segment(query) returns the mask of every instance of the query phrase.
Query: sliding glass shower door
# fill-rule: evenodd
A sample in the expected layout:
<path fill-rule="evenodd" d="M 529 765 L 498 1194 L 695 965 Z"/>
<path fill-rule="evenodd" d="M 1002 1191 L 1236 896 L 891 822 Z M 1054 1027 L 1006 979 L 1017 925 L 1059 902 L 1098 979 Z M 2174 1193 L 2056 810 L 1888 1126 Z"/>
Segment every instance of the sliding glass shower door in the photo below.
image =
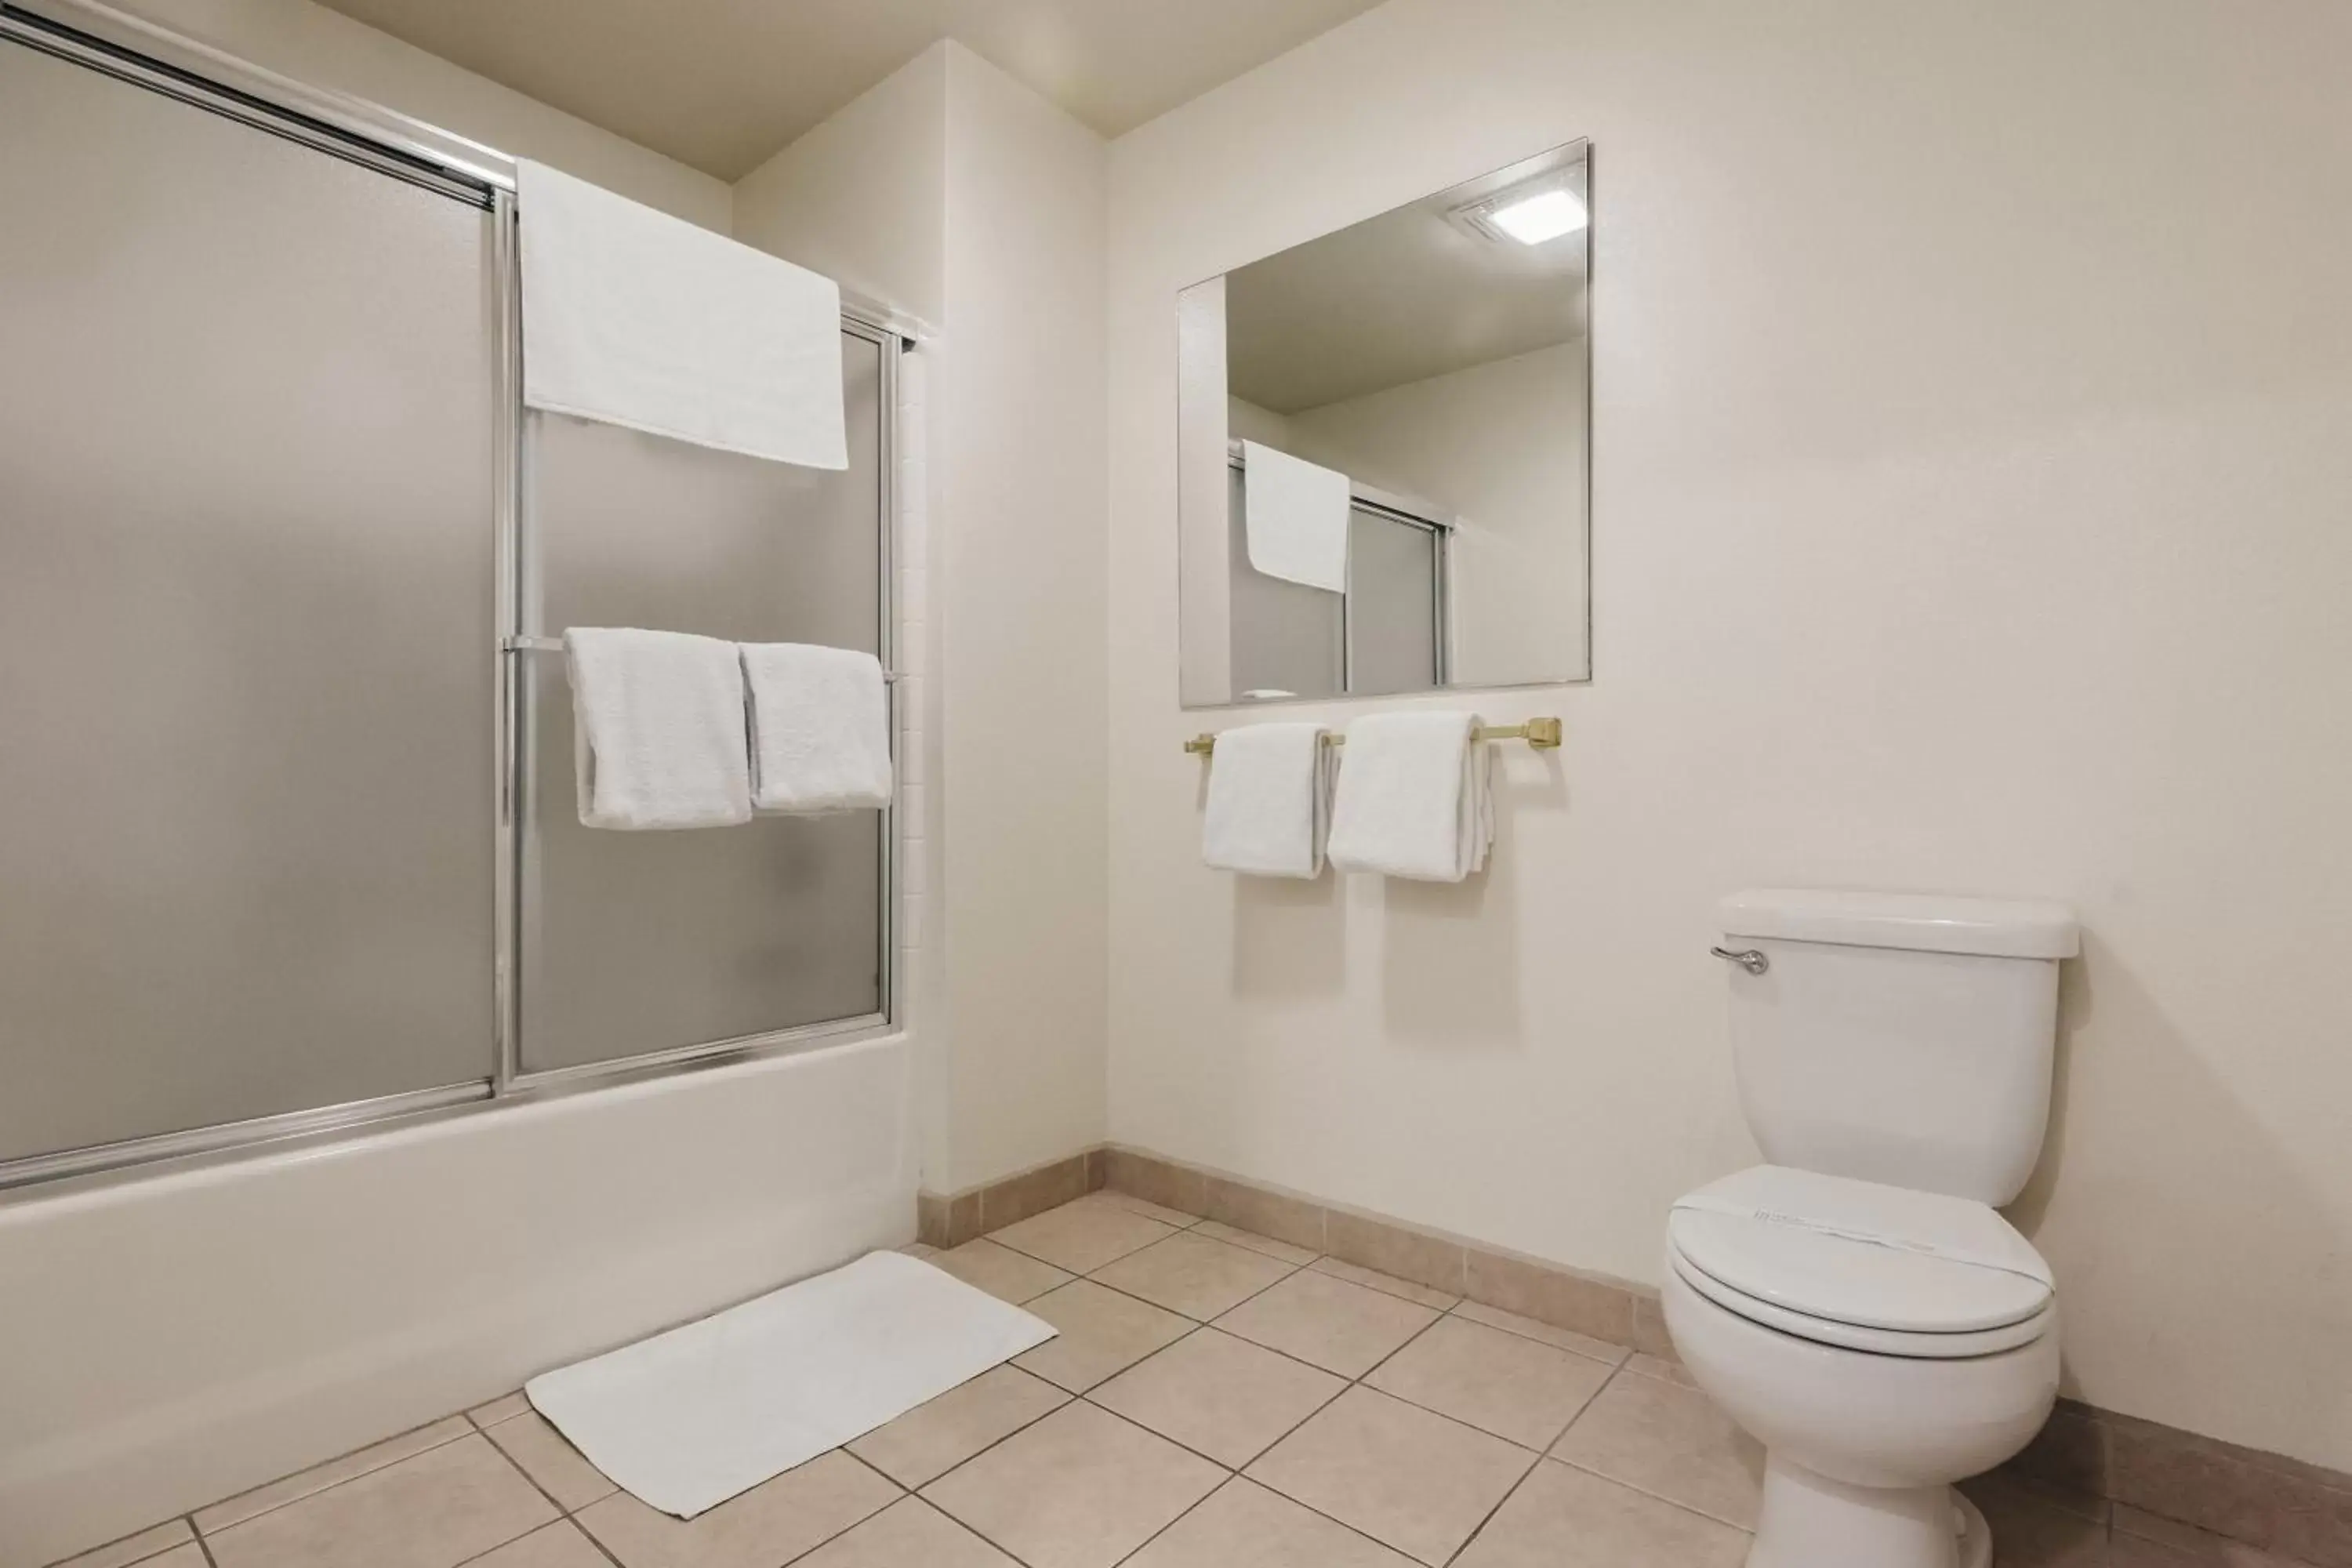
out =
<path fill-rule="evenodd" d="M 745 827 L 692 832 L 614 832 L 583 828 L 577 818 L 571 695 L 560 656 L 526 658 L 521 673 L 525 790 L 520 1069 L 526 1075 L 562 1071 L 834 1021 L 873 1021 L 886 1011 L 884 884 L 887 816 L 867 810 L 817 817 L 760 817 Z M 837 472 L 787 466 L 554 416 L 530 416 L 523 619 L 551 636 L 571 625 L 648 626 L 748 641 L 817 643 L 887 655 L 887 433 L 895 344 L 856 330 L 842 336 L 849 467 Z"/>
<path fill-rule="evenodd" d="M 421 1091 L 485 1092 L 492 1010 L 493 668 L 482 653 L 493 616 L 493 245 L 487 190 L 460 200 L 72 64 L 0 40 L 0 1162 Z"/>
<path fill-rule="evenodd" d="M 887 1025 L 891 814 L 863 812 L 696 832 L 595 833 L 577 822 L 565 664 L 540 642 L 571 625 L 629 625 L 888 652 L 895 333 L 844 322 L 849 468 L 823 473 L 520 410 L 516 398 L 515 237 L 511 166 L 499 155 L 133 29 L 101 37 L 0 6 L 0 1186 L 325 1131 Z"/>

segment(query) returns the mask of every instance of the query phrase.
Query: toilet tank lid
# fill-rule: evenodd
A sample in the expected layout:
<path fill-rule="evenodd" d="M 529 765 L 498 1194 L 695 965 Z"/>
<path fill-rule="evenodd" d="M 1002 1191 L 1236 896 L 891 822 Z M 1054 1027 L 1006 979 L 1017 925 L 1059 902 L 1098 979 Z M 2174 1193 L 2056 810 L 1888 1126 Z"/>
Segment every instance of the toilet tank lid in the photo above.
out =
<path fill-rule="evenodd" d="M 2078 926 L 2072 909 L 2052 901 L 2006 900 L 1927 894 L 1774 889 L 1742 891 L 1723 899 L 1717 907 L 1718 923 L 1727 938 L 1760 938 L 1990 956 L 2055 960 L 2075 956 L 2079 950 Z"/>

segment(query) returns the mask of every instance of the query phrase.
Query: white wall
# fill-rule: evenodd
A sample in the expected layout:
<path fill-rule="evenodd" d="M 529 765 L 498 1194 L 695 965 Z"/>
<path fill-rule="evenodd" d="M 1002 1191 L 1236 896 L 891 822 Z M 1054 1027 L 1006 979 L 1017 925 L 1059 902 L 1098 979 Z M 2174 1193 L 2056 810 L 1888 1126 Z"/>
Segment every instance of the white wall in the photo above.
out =
<path fill-rule="evenodd" d="M 734 237 L 821 272 L 870 300 L 937 325 L 944 311 L 946 139 L 948 45 L 932 47 L 789 145 L 738 183 L 733 192 Z"/>
<path fill-rule="evenodd" d="M 1297 413 L 1286 422 L 1294 454 L 1345 471 L 1354 479 L 1431 503 L 1454 521 L 1450 575 L 1454 610 L 1453 680 L 1468 687 L 1585 677 L 1584 353 L 1581 342 L 1534 351 Z"/>
<path fill-rule="evenodd" d="M 2098 1404 L 2336 1466 L 2352 1465 L 2352 1384 L 2329 1374 L 2352 1340 L 2352 1000 L 2338 948 L 2352 927 L 2352 732 L 2343 720 L 2352 651 L 2352 292 L 2340 61 L 2352 56 L 2352 10 L 2321 0 L 2265 5 L 2257 26 L 2220 0 L 1753 7 L 1726 0 L 1397 0 L 1117 142 L 1111 155 L 1111 1132 L 1116 1139 L 1620 1277 L 1655 1280 L 1664 1206 L 1690 1184 L 1754 1156 L 1735 1107 L 1708 916 L 1718 895 L 1747 884 L 1808 883 L 2063 897 L 2083 911 L 2087 955 L 2068 975 L 2057 1125 L 2018 1218 L 2054 1261 L 2066 1305 L 2069 1387 Z M 1177 748 L 1200 720 L 1176 708 L 1175 296 L 1182 286 L 1549 145 L 1594 140 L 1595 682 L 1478 700 L 1497 720 L 1562 714 L 1567 749 L 1507 755 L 1496 865 L 1465 888 L 1240 883 L 1198 864 L 1199 765 Z"/>
<path fill-rule="evenodd" d="M 939 330 L 925 346 L 928 541 L 922 584 L 902 594 L 905 629 L 928 666 L 900 699 L 924 706 L 928 742 L 904 816 L 927 830 L 908 865 L 926 884 L 913 1020 L 923 1062 L 924 1185 L 949 1193 L 1069 1154 L 1102 1140 L 1105 1117 L 1107 784 L 1104 771 L 1104 144 L 1092 133 L 959 45 L 940 44 L 748 176 L 736 192 L 740 235 L 924 318 Z"/>
<path fill-rule="evenodd" d="M 956 1189 L 1097 1143 L 1105 1130 L 1108 928 L 1105 620 L 1105 146 L 1096 135 L 964 48 L 950 47 L 945 340 L 936 385 L 935 460 L 944 465 L 940 520 L 945 880 L 942 889 L 959 1133 L 946 1190 Z"/>
<path fill-rule="evenodd" d="M 308 85 L 351 94 L 510 154 L 531 158 L 722 233 L 729 229 L 732 199 L 727 184 L 520 94 L 309 0 L 110 0 L 117 8 Z"/>

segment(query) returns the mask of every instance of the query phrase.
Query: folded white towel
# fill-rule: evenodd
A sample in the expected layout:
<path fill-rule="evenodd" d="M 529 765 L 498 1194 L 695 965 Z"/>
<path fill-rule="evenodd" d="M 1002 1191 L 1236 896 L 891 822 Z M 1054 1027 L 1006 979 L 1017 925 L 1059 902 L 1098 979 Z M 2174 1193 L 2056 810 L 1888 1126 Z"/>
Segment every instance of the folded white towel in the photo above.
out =
<path fill-rule="evenodd" d="M 1339 868 L 1422 880 L 1457 882 L 1483 868 L 1494 831 L 1487 746 L 1475 741 L 1477 714 L 1442 710 L 1370 715 L 1348 726 L 1328 850 Z"/>
<path fill-rule="evenodd" d="M 1323 868 L 1328 794 L 1328 752 L 1321 727 L 1306 721 L 1237 726 L 1220 734 L 1213 748 L 1202 835 L 1202 856 L 1210 867 L 1248 874 L 1310 879 L 1319 877 Z"/>
<path fill-rule="evenodd" d="M 846 468 L 839 290 L 830 279 L 540 164 L 523 161 L 519 174 L 525 401 L 532 407 L 636 428 L 707 447 L 823 468 Z"/>
<path fill-rule="evenodd" d="M 582 823 L 593 828 L 667 829 L 740 824 L 751 817 L 742 671 L 735 644 L 700 637 L 642 629 L 572 627 L 564 634 L 573 700 L 578 807 Z"/>
<path fill-rule="evenodd" d="M 750 695 L 753 805 L 761 812 L 803 814 L 887 806 L 893 793 L 886 673 L 873 655 L 855 650 L 801 644 L 743 645 L 740 651 Z"/>
<path fill-rule="evenodd" d="M 1257 573 L 1337 593 L 1346 592 L 1351 509 L 1350 481 L 1346 474 L 1313 464 L 1267 446 L 1244 441 L 1244 533 L 1250 564 Z"/>

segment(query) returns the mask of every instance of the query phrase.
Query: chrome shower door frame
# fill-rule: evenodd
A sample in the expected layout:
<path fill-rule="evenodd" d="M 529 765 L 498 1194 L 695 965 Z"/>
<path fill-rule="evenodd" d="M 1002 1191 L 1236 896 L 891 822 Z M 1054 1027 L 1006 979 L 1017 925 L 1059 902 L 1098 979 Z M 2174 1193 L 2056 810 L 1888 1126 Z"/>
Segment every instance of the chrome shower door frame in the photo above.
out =
<path fill-rule="evenodd" d="M 896 805 L 884 809 L 877 842 L 879 1012 L 536 1073 L 521 1071 L 519 958 L 522 931 L 521 854 L 530 826 L 520 765 L 521 580 L 529 521 L 522 384 L 516 161 L 507 154 L 357 98 L 301 83 L 91 0 L 0 0 L 0 47 L 25 47 L 488 210 L 492 219 L 493 355 L 493 616 L 484 654 L 495 661 L 490 720 L 494 732 L 493 1003 L 480 1080 L 0 1161 L 0 1191 L 74 1178 L 113 1180 L 244 1156 L 253 1151 L 571 1093 L 695 1068 L 780 1055 L 890 1033 L 898 1009 L 896 931 L 898 909 Z M 880 347 L 878 652 L 885 668 L 895 667 L 898 361 L 908 342 L 887 315 L 845 303 L 841 330 Z M 895 759 L 901 742 L 898 687 L 888 687 L 890 742 Z"/>

